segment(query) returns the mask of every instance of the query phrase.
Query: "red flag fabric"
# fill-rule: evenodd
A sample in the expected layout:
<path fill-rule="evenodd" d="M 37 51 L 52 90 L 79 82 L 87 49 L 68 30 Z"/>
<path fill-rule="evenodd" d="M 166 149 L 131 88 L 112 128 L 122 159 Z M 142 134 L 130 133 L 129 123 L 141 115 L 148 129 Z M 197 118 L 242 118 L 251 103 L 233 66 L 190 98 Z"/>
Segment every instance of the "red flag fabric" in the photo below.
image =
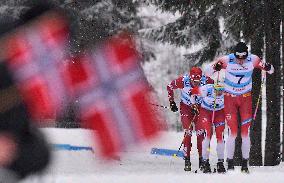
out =
<path fill-rule="evenodd" d="M 12 72 L 23 97 L 25 103 L 33 120 L 38 121 L 44 119 L 54 119 L 56 111 L 60 110 L 63 105 L 63 99 L 65 99 L 67 95 L 64 87 L 61 75 L 62 62 L 65 57 L 68 40 L 68 25 L 64 17 L 60 14 L 54 12 L 50 12 L 29 23 L 21 27 L 14 32 L 7 36 L 5 44 L 6 44 L 6 49 L 4 52 L 9 67 Z"/>
<path fill-rule="evenodd" d="M 99 145 L 100 153 L 103 157 L 110 158 L 118 156 L 120 152 L 124 151 L 131 145 L 156 137 L 163 126 L 161 116 L 153 110 L 152 106 L 149 101 L 151 99 L 150 88 L 139 64 L 140 58 L 138 52 L 136 51 L 134 42 L 130 36 L 126 34 L 122 34 L 103 43 L 88 55 L 80 56 L 72 59 L 67 66 L 68 78 L 67 83 L 69 90 L 77 96 L 80 107 L 80 115 L 83 122 L 89 127 L 95 130 L 95 137 Z"/>
<path fill-rule="evenodd" d="M 149 86 L 142 70 L 139 64 L 140 58 L 135 46 L 134 41 L 129 34 L 121 34 L 106 41 L 99 45 L 94 51 L 90 51 L 83 55 L 78 55 L 71 59 L 66 59 L 66 51 L 68 40 L 68 25 L 63 16 L 54 12 L 50 12 L 38 18 L 37 21 L 25 25 L 7 36 L 5 40 L 6 50 L 4 51 L 7 63 L 14 76 L 14 78 L 27 106 L 32 119 L 36 121 L 43 119 L 53 118 L 56 112 L 61 110 L 69 100 L 73 101 L 77 100 L 80 107 L 78 114 L 83 124 L 95 130 L 95 140 L 98 142 L 100 155 L 107 158 L 111 158 L 115 157 L 132 145 L 151 139 L 157 136 L 160 129 L 164 127 L 162 121 L 161 117 L 153 108 L 149 101 L 152 98 Z"/>

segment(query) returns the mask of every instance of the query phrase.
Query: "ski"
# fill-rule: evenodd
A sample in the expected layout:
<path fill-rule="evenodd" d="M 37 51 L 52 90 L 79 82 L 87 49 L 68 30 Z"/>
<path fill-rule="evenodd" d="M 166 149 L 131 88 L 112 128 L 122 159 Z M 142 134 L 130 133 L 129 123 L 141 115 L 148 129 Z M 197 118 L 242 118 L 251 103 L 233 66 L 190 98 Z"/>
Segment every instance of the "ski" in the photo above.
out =
<path fill-rule="evenodd" d="M 170 156 L 175 157 L 179 157 L 183 158 L 184 156 L 183 152 L 175 150 L 168 149 L 152 148 L 150 153 L 154 155 Z"/>

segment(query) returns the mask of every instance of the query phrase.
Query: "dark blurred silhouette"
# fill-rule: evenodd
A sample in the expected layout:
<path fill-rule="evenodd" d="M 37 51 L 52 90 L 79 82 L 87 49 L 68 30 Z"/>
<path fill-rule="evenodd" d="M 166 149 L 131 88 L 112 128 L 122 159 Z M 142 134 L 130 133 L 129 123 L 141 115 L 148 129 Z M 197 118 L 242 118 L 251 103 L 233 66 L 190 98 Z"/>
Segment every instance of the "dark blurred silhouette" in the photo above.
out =
<path fill-rule="evenodd" d="M 0 171 L 0 180 L 1 181 L 9 182 L 9 179 L 21 179 L 32 173 L 38 172 L 44 169 L 47 165 L 49 161 L 50 155 L 48 146 L 41 133 L 33 124 L 30 120 L 24 104 L 22 103 L 21 98 L 5 65 L 1 61 L 0 66 L 0 76 L 1 80 L 0 85 L 0 98 L 1 102 L 0 109 L 0 147 L 1 145 L 0 154 L 0 167 L 5 170 L 7 170 L 5 175 L 1 175 L 2 171 Z"/>
<path fill-rule="evenodd" d="M 34 31 L 33 28 L 43 26 L 43 31 L 45 28 L 41 23 L 48 15 L 46 14 L 52 11 L 54 16 L 55 9 L 51 5 L 39 3 L 24 13 L 18 21 L 1 23 L 0 28 L 0 42 L 1 46 L 0 61 L 0 146 L 0 182 L 15 182 L 28 176 L 29 175 L 41 172 L 47 167 L 50 159 L 50 151 L 47 143 L 43 135 L 36 125 L 34 116 L 38 117 L 38 114 L 42 114 L 41 107 L 36 105 L 38 101 L 42 102 L 42 100 L 38 100 L 37 96 L 34 96 L 35 100 L 29 100 L 23 88 L 31 81 L 23 82 L 19 71 L 17 69 L 19 66 L 11 62 L 25 62 L 25 59 L 13 59 L 23 53 L 18 50 L 17 44 L 13 45 L 5 44 L 14 39 L 25 40 L 26 32 Z M 55 39 L 51 39 L 49 44 L 53 45 Z M 32 36 L 38 36 L 36 30 Z M 27 44 L 23 44 L 23 46 L 31 46 Z M 41 47 L 43 45 L 37 45 L 37 47 Z M 26 91 L 31 92 L 34 90 L 28 90 Z M 30 110 L 32 105 L 34 108 Z M 13 57 L 8 57 L 12 55 Z"/>

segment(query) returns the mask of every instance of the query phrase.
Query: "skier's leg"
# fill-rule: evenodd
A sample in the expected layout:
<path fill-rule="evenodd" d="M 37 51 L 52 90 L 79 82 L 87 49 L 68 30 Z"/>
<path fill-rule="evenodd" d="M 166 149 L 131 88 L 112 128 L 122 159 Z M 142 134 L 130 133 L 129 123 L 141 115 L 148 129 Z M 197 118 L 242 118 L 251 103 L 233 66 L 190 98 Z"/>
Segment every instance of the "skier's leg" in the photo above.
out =
<path fill-rule="evenodd" d="M 252 101 L 251 94 L 250 96 L 242 97 L 240 101 L 241 101 L 240 108 L 239 108 L 241 119 L 241 128 L 242 146 L 242 155 L 244 159 L 248 159 L 249 158 L 250 146 L 250 140 L 249 131 L 251 123 L 252 117 Z"/>
<path fill-rule="evenodd" d="M 224 110 L 218 110 L 220 111 L 216 111 L 215 114 L 214 124 L 216 136 L 217 142 L 217 153 L 218 159 L 224 159 L 224 137 L 223 133 L 225 128 L 225 119 Z"/>
<path fill-rule="evenodd" d="M 191 171 L 190 153 L 192 144 L 191 143 L 192 129 L 192 125 L 190 125 L 191 122 L 189 118 L 190 110 L 189 106 L 181 102 L 180 105 L 180 111 L 182 126 L 185 132 L 185 135 L 183 141 L 183 146 L 185 165 L 184 170 L 187 171 Z"/>
<path fill-rule="evenodd" d="M 194 121 L 195 125 L 195 129 L 197 138 L 197 146 L 199 157 L 199 168 L 201 168 L 202 164 L 202 153 L 203 149 L 202 145 L 204 138 L 204 130 L 203 126 L 202 121 L 199 121 L 200 115 L 199 113 L 199 116 L 196 117 Z M 194 117 L 195 116 L 191 114 L 193 120 Z M 201 109 L 200 107 L 199 112 Z"/>
<path fill-rule="evenodd" d="M 233 170 L 234 168 L 234 163 L 233 158 L 235 150 L 235 140 L 237 136 L 238 126 L 237 115 L 238 109 L 236 103 L 237 97 L 234 97 L 230 95 L 225 95 L 224 99 L 225 109 L 224 107 L 226 121 L 228 128 L 228 137 L 226 143 L 227 160 L 228 164 L 228 170 Z"/>
<path fill-rule="evenodd" d="M 190 120 L 190 110 L 189 106 L 181 102 L 180 105 L 180 111 L 182 126 L 185 132 L 184 143 L 184 157 L 186 158 L 190 158 L 190 153 L 192 144 L 191 143 L 192 129 L 192 125 L 190 125 L 191 121 Z"/>
<path fill-rule="evenodd" d="M 208 150 L 210 145 L 210 142 L 212 134 L 211 116 L 210 113 L 212 113 L 212 112 L 205 109 L 201 108 L 199 117 L 198 124 L 201 124 L 202 128 L 204 131 L 204 140 L 202 142 L 202 156 L 203 160 L 209 159 L 209 155 L 210 151 Z"/>
<path fill-rule="evenodd" d="M 238 127 L 237 118 L 237 107 L 235 102 L 236 98 L 228 95 L 225 95 L 225 101 L 224 99 L 225 106 L 224 110 L 225 112 L 226 124 L 227 122 L 229 132 L 228 137 L 226 144 L 227 158 L 229 159 L 233 159 L 235 148 L 235 140 L 237 136 Z"/>
<path fill-rule="evenodd" d="M 252 99 L 251 95 L 244 96 L 243 95 L 240 101 L 241 101 L 240 107 L 241 123 L 241 128 L 242 146 L 242 154 L 243 158 L 242 162 L 242 166 L 241 170 L 248 173 L 249 172 L 248 168 L 248 164 L 250 149 L 250 145 L 251 145 L 249 132 L 251 124 L 252 118 Z"/>
<path fill-rule="evenodd" d="M 224 158 L 224 153 L 225 143 L 223 138 L 223 134 L 225 126 L 220 126 L 216 128 L 216 134 L 217 142 L 217 146 L 216 148 L 218 160 L 223 160 Z"/>
<path fill-rule="evenodd" d="M 222 173 L 226 172 L 224 165 L 224 150 L 225 146 L 224 137 L 225 121 L 224 110 L 220 110 L 215 112 L 215 116 L 214 123 L 216 136 L 217 142 L 217 146 L 216 148 L 218 160 L 217 165 L 217 171 L 218 173 Z"/>
<path fill-rule="evenodd" d="M 204 139 L 204 130 L 203 129 L 199 129 L 199 131 L 198 129 L 196 133 L 197 137 L 197 146 L 199 157 L 200 159 L 202 156 L 202 151 L 203 147 L 202 149 L 202 143 Z"/>
<path fill-rule="evenodd" d="M 200 167 L 203 171 L 205 173 L 210 173 L 211 171 L 209 160 L 209 156 L 210 152 L 209 147 L 210 149 L 210 142 L 212 135 L 212 121 L 211 123 L 212 112 L 202 108 L 200 111 L 200 115 L 199 117 L 198 124 L 202 126 L 204 137 L 203 141 L 202 142 L 202 160 L 201 167 Z"/>

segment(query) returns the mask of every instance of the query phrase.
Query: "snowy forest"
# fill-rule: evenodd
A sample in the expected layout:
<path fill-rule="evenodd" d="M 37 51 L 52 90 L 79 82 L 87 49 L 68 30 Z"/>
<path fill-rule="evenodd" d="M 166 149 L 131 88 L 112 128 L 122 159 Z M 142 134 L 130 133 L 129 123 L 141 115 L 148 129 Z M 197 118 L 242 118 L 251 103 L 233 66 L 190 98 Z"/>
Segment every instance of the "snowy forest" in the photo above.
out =
<path fill-rule="evenodd" d="M 282 153 L 284 149 L 283 143 L 284 137 L 283 101 L 284 47 L 284 1 L 278 0 L 253 0 L 249 1 L 239 0 L 228 1 L 224 0 L 202 0 L 198 1 L 190 0 L 99 0 L 87 1 L 65 0 L 53 0 L 54 3 L 64 9 L 72 19 L 73 34 L 71 41 L 72 48 L 70 54 L 76 54 L 108 37 L 126 30 L 135 35 L 138 48 L 143 58 L 142 66 L 154 92 L 159 98 L 159 105 L 165 106 L 169 105 L 166 86 L 172 80 L 188 71 L 194 65 L 200 66 L 210 63 L 218 56 L 229 53 L 237 42 L 244 41 L 249 45 L 251 53 L 255 54 L 274 65 L 275 71 L 272 76 L 268 76 L 265 85 L 266 101 L 266 120 L 263 119 L 262 107 L 258 108 L 256 119 L 252 122 L 251 133 L 252 144 L 250 155 L 250 165 L 259 166 L 263 165 L 270 166 L 278 165 L 284 158 Z M 2 0 L 0 7 L 0 22 L 8 22 L 18 19 L 21 12 L 33 5 L 33 1 L 27 0 Z M 261 71 L 255 70 L 253 74 L 253 107 L 255 108 L 261 90 L 262 80 Z M 181 126 L 178 113 L 172 113 L 170 110 L 159 108 L 165 114 L 170 130 L 181 130 Z M 71 112 L 77 108 L 73 106 L 62 119 L 58 119 L 57 127 L 79 127 Z M 265 154 L 262 154 L 262 131 L 263 123 L 266 123 Z M 240 158 L 240 138 L 237 144 L 236 159 Z"/>

